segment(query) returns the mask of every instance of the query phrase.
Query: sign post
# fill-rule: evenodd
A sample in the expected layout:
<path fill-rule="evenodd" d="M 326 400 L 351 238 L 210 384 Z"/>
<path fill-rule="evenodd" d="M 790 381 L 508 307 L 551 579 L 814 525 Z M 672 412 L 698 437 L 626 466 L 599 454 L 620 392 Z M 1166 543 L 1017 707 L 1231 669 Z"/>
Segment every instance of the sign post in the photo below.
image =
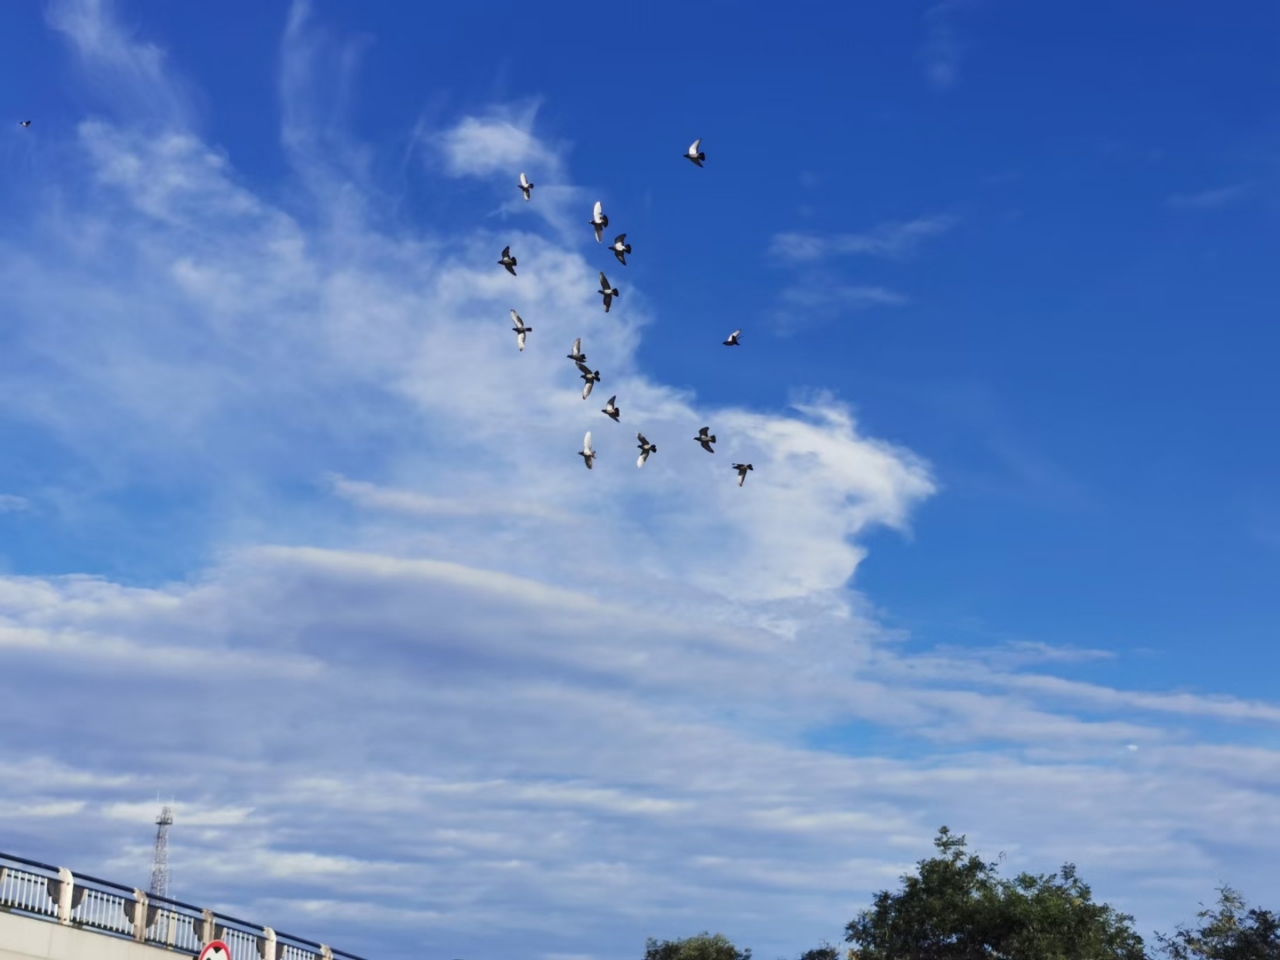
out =
<path fill-rule="evenodd" d="M 230 950 L 226 944 L 220 940 L 214 940 L 207 944 L 203 949 L 199 955 L 198 960 L 232 960 Z"/>

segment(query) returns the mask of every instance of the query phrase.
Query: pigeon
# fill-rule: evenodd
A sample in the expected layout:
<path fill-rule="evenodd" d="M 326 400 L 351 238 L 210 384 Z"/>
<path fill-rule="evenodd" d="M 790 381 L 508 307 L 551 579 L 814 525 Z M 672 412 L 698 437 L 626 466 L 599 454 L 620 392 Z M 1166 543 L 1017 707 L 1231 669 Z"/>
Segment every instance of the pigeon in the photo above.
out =
<path fill-rule="evenodd" d="M 625 242 L 626 235 L 625 233 L 618 236 L 610 248 L 614 253 L 619 262 L 626 266 L 625 254 L 631 254 L 631 245 Z"/>
<path fill-rule="evenodd" d="M 519 176 L 519 188 L 522 192 L 526 201 L 531 200 L 531 192 L 535 185 L 528 181 L 525 173 L 521 172 Z"/>
<path fill-rule="evenodd" d="M 736 463 L 731 466 L 738 472 L 738 486 L 743 486 L 747 472 L 754 469 L 752 464 L 744 464 Z"/>
<path fill-rule="evenodd" d="M 709 435 L 709 427 L 705 426 L 700 429 L 699 433 L 694 439 L 701 444 L 704 450 L 710 453 L 714 453 L 712 446 L 716 441 L 715 435 Z"/>
<path fill-rule="evenodd" d="M 611 305 L 612 299 L 619 295 L 619 291 L 610 285 L 604 273 L 601 271 L 599 275 L 601 288 L 598 292 L 603 296 L 603 300 L 605 312 L 608 313 Z"/>
<path fill-rule="evenodd" d="M 581 352 L 581 348 L 582 338 L 576 338 L 574 342 L 571 354 L 567 355 L 568 358 L 578 363 L 584 363 L 587 358 L 585 354 Z"/>
<path fill-rule="evenodd" d="M 517 340 L 519 349 L 522 353 L 525 349 L 526 339 L 526 334 L 532 331 L 532 327 L 525 326 L 524 322 L 515 310 L 511 308 L 510 312 L 512 320 L 515 325 L 512 330 L 517 333 Z"/>
<path fill-rule="evenodd" d="M 616 405 L 616 395 L 608 400 L 605 408 L 601 411 L 616 422 L 620 422 L 620 409 Z"/>
<path fill-rule="evenodd" d="M 584 363 L 580 362 L 577 365 L 581 374 L 581 378 L 585 381 L 582 395 L 584 400 L 589 396 L 592 390 L 594 383 L 599 382 L 601 378 L 598 371 L 592 371 Z"/>
<path fill-rule="evenodd" d="M 592 219 L 589 224 L 593 226 L 597 242 L 602 242 L 603 229 L 608 226 L 609 221 L 608 216 L 604 214 L 601 201 L 596 201 L 594 205 Z"/>
<path fill-rule="evenodd" d="M 739 337 L 741 333 L 741 330 L 735 330 L 730 335 L 723 343 L 723 345 L 730 346 L 736 346 L 740 345 L 739 341 Z"/>
<path fill-rule="evenodd" d="M 517 259 L 510 254 L 510 247 L 506 246 L 502 253 L 502 258 L 497 262 L 501 265 L 512 275 L 516 275 L 515 267 L 517 264 Z"/>
<path fill-rule="evenodd" d="M 588 431 L 585 435 L 583 443 L 583 450 L 579 452 L 579 456 L 583 457 L 586 466 L 589 470 L 593 468 L 593 463 L 596 453 L 591 446 L 591 433 Z"/>
<path fill-rule="evenodd" d="M 32 121 L 28 120 L 18 122 L 20 126 L 25 128 L 30 127 Z"/>
<path fill-rule="evenodd" d="M 688 159 L 696 165 L 702 168 L 703 162 L 706 158 L 704 153 L 700 151 L 701 138 L 695 140 L 684 155 Z"/>
<path fill-rule="evenodd" d="M 637 433 L 637 438 L 639 442 L 638 447 L 640 450 L 640 454 L 637 460 L 637 468 L 642 467 L 650 454 L 657 451 L 656 445 L 650 443 L 641 433 Z"/>

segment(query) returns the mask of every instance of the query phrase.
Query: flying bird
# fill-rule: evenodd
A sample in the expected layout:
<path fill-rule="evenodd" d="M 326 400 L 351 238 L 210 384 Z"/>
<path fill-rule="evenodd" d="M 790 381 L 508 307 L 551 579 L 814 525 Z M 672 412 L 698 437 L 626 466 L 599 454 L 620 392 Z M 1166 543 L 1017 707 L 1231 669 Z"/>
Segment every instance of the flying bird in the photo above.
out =
<path fill-rule="evenodd" d="M 603 297 L 604 308 L 606 313 L 608 313 L 611 305 L 612 299 L 620 295 L 618 290 L 610 285 L 604 273 L 601 271 L 599 275 L 600 279 L 600 290 L 598 291 Z"/>
<path fill-rule="evenodd" d="M 28 120 L 18 122 L 20 126 L 25 128 L 30 127 L 32 121 Z"/>
<path fill-rule="evenodd" d="M 604 214 L 601 201 L 596 201 L 594 205 L 592 219 L 588 222 L 593 226 L 597 242 L 602 242 L 603 229 L 608 226 L 609 221 L 608 216 Z"/>
<path fill-rule="evenodd" d="M 743 486 L 747 472 L 754 469 L 752 464 L 742 464 L 736 463 L 731 466 L 738 472 L 738 486 Z"/>
<path fill-rule="evenodd" d="M 528 180 L 525 173 L 521 172 L 519 176 L 519 188 L 522 192 L 526 201 L 531 200 L 531 192 L 535 185 Z"/>
<path fill-rule="evenodd" d="M 525 325 L 523 320 L 513 308 L 510 312 L 512 320 L 515 325 L 512 330 L 517 333 L 517 341 L 520 352 L 524 352 L 526 341 L 526 334 L 534 329 Z"/>
<path fill-rule="evenodd" d="M 587 358 L 585 354 L 581 352 L 581 348 L 582 338 L 576 338 L 573 345 L 572 352 L 566 357 L 578 363 L 584 363 Z"/>
<path fill-rule="evenodd" d="M 702 168 L 703 162 L 706 158 L 705 153 L 700 151 L 701 137 L 693 142 L 684 155 L 688 159 L 696 165 Z"/>
<path fill-rule="evenodd" d="M 510 247 L 506 246 L 502 253 L 502 258 L 497 262 L 501 265 L 512 275 L 516 275 L 515 267 L 518 261 L 515 257 L 510 254 Z"/>
<path fill-rule="evenodd" d="M 605 408 L 601 411 L 616 422 L 620 422 L 620 409 L 616 405 L 616 395 L 608 400 Z"/>
<path fill-rule="evenodd" d="M 585 382 L 582 395 L 584 400 L 589 396 L 592 390 L 594 383 L 599 382 L 601 378 L 599 371 L 592 371 L 583 362 L 578 362 L 577 366 L 580 371 L 581 377 Z"/>
<path fill-rule="evenodd" d="M 625 255 L 631 253 L 631 245 L 625 242 L 626 235 L 625 233 L 618 236 L 610 248 L 614 253 L 619 262 L 626 266 Z"/>
<path fill-rule="evenodd" d="M 709 427 L 705 426 L 700 429 L 698 434 L 694 439 L 701 444 L 704 450 L 710 453 L 715 452 L 711 445 L 717 441 L 715 435 L 709 435 Z"/>
<path fill-rule="evenodd" d="M 734 330 L 723 343 L 723 345 L 730 346 L 736 346 L 740 345 L 739 341 L 739 337 L 741 333 L 741 330 Z"/>
<path fill-rule="evenodd" d="M 583 450 L 579 452 L 579 456 L 583 457 L 586 466 L 589 470 L 593 468 L 593 463 L 596 453 L 592 448 L 591 443 L 591 434 L 589 430 L 585 435 L 583 443 Z"/>
<path fill-rule="evenodd" d="M 650 454 L 656 452 L 657 448 L 655 444 L 651 444 L 641 433 L 637 433 L 638 447 L 640 450 L 640 454 L 637 460 L 637 468 L 642 467 Z"/>

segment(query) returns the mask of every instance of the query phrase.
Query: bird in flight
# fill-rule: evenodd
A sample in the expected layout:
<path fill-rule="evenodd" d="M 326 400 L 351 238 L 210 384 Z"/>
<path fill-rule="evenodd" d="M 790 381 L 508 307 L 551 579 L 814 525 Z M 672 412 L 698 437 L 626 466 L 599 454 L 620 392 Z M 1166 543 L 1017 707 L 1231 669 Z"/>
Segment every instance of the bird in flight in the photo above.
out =
<path fill-rule="evenodd" d="M 593 226 L 597 242 L 602 242 L 603 229 L 608 226 L 609 221 L 608 216 L 604 214 L 601 201 L 596 201 L 594 205 L 592 219 L 588 222 Z"/>
<path fill-rule="evenodd" d="M 589 396 L 593 388 L 593 384 L 600 381 L 601 377 L 599 371 L 591 371 L 589 367 L 584 363 L 578 362 L 577 366 L 580 371 L 581 377 L 585 381 L 582 395 L 584 400 Z"/>
<path fill-rule="evenodd" d="M 610 248 L 620 263 L 626 265 L 625 255 L 631 253 L 631 245 L 626 243 L 626 233 L 617 236 Z"/>
<path fill-rule="evenodd" d="M 510 312 L 512 320 L 515 325 L 512 330 L 517 333 L 517 341 L 520 352 L 524 352 L 526 341 L 526 334 L 534 329 L 525 325 L 523 320 L 513 308 Z"/>
<path fill-rule="evenodd" d="M 497 262 L 501 265 L 512 275 L 516 275 L 515 267 L 518 262 L 516 258 L 510 254 L 510 247 L 506 246 L 502 253 L 502 258 Z"/>
<path fill-rule="evenodd" d="M 596 456 L 596 452 L 592 449 L 591 442 L 591 433 L 588 431 L 585 435 L 583 443 L 583 450 L 579 452 L 579 456 L 583 457 L 586 466 L 589 470 L 593 468 L 593 461 Z"/>
<path fill-rule="evenodd" d="M 637 468 L 642 467 L 650 454 L 657 451 L 656 445 L 649 442 L 642 433 L 637 433 L 638 447 L 640 450 L 640 454 L 637 460 Z"/>
<path fill-rule="evenodd" d="M 723 345 L 730 346 L 736 346 L 740 345 L 739 341 L 739 337 L 741 333 L 741 330 L 734 330 L 723 343 Z"/>
<path fill-rule="evenodd" d="M 20 126 L 25 128 L 30 127 L 32 121 L 28 120 L 18 122 Z"/>
<path fill-rule="evenodd" d="M 710 453 L 715 452 L 711 445 L 716 442 L 716 437 L 709 434 L 709 427 L 705 426 L 700 429 L 698 434 L 694 439 L 701 444 L 704 450 Z"/>
<path fill-rule="evenodd" d="M 600 279 L 600 290 L 598 291 L 603 297 L 604 308 L 606 313 L 608 313 L 611 305 L 612 299 L 620 295 L 618 290 L 610 285 L 604 273 L 601 271 L 599 275 Z"/>
<path fill-rule="evenodd" d="M 587 358 L 585 354 L 581 352 L 581 348 L 582 338 L 576 338 L 573 345 L 572 352 L 566 357 L 578 363 L 584 363 Z"/>
<path fill-rule="evenodd" d="M 704 153 L 700 151 L 701 137 L 693 142 L 684 155 L 688 159 L 701 168 L 706 157 Z"/>
<path fill-rule="evenodd" d="M 531 192 L 535 185 L 528 180 L 525 173 L 521 172 L 519 176 L 519 188 L 522 192 L 526 201 L 531 200 Z"/>
<path fill-rule="evenodd" d="M 747 472 L 754 469 L 752 464 L 744 464 L 736 463 L 731 466 L 738 472 L 738 484 L 741 488 L 745 480 Z"/>
<path fill-rule="evenodd" d="M 604 407 L 601 411 L 616 422 L 620 422 L 620 409 L 616 405 L 616 395 L 608 399 L 605 409 Z"/>

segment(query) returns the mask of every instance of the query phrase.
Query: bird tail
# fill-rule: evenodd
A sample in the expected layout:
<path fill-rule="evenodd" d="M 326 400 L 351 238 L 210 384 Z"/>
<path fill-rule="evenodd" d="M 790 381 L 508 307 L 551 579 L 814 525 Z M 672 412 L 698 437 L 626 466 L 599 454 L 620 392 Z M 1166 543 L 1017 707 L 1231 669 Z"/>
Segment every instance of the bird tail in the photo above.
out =
<path fill-rule="evenodd" d="M 627 243 L 624 247 L 624 252 L 629 255 L 632 251 L 631 245 Z"/>
<path fill-rule="evenodd" d="M 713 435 L 708 438 L 708 442 L 715 443 L 717 438 Z"/>

